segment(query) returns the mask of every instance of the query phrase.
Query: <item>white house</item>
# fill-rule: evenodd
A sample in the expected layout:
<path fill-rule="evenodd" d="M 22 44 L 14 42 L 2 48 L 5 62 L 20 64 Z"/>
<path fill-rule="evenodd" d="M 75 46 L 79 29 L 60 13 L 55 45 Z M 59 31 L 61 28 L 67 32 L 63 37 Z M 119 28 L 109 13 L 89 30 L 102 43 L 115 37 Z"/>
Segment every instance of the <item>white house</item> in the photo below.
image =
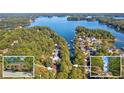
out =
<path fill-rule="evenodd" d="M 47 67 L 47 70 L 51 71 L 53 68 L 49 67 Z"/>
<path fill-rule="evenodd" d="M 78 64 L 75 64 L 72 66 L 77 68 L 78 66 Z"/>

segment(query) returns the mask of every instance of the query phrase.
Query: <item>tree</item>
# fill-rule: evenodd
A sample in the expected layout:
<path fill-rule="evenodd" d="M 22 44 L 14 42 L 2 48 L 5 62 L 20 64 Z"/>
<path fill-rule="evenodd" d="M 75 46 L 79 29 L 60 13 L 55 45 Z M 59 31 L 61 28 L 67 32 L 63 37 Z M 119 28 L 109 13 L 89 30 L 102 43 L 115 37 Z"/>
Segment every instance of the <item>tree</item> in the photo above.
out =
<path fill-rule="evenodd" d="M 74 79 L 83 79 L 87 78 L 85 74 L 86 73 L 82 73 L 84 72 L 80 69 L 82 68 L 73 68 L 71 71 L 70 75 L 69 73 L 69 78 Z"/>
<path fill-rule="evenodd" d="M 91 57 L 91 72 L 92 76 L 96 75 L 94 76 L 101 75 L 102 71 L 103 73 L 103 69 L 104 63 L 102 57 Z"/>
<path fill-rule="evenodd" d="M 33 67 L 34 63 L 33 65 L 34 60 L 33 57 L 25 57 L 24 59 L 24 63 L 25 63 L 27 68 L 28 68 L 29 71 L 33 71 Z"/>
<path fill-rule="evenodd" d="M 56 76 L 57 79 L 67 79 L 68 78 L 68 74 L 65 72 L 58 72 Z"/>
<path fill-rule="evenodd" d="M 112 72 L 113 75 L 116 76 L 120 76 L 120 71 L 121 73 L 120 69 L 121 70 L 120 57 L 110 57 L 109 60 L 109 71 Z"/>
<path fill-rule="evenodd" d="M 103 68 L 104 63 L 102 57 L 91 57 L 91 66 L 97 66 L 101 68 L 102 70 Z"/>

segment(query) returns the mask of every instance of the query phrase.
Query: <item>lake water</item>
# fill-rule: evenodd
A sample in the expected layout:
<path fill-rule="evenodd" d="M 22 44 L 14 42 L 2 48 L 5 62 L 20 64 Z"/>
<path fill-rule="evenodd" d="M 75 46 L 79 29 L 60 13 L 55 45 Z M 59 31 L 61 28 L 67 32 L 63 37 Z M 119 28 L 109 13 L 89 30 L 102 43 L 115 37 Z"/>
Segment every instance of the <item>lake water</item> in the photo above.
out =
<path fill-rule="evenodd" d="M 99 23 L 98 21 L 90 22 L 85 20 L 83 21 L 67 21 L 67 17 L 59 17 L 55 16 L 51 17 L 42 17 L 42 16 L 38 18 L 33 22 L 31 24 L 29 27 L 38 26 L 47 26 L 54 30 L 56 32 L 61 36 L 65 38 L 67 42 L 71 45 L 71 49 L 72 48 L 72 44 L 71 40 L 74 38 L 75 34 L 75 28 L 78 26 L 86 26 L 84 27 L 96 29 L 97 28 L 101 29 L 106 30 L 112 33 L 112 35 L 116 37 L 117 41 L 113 44 L 118 48 L 124 47 L 124 34 L 121 33 L 114 30 L 116 29 L 112 28 L 111 28 L 104 24 Z"/>
<path fill-rule="evenodd" d="M 108 58 L 109 57 L 105 56 L 103 58 L 104 65 L 103 68 L 104 72 L 108 72 L 108 67 L 109 61 L 108 63 Z"/>

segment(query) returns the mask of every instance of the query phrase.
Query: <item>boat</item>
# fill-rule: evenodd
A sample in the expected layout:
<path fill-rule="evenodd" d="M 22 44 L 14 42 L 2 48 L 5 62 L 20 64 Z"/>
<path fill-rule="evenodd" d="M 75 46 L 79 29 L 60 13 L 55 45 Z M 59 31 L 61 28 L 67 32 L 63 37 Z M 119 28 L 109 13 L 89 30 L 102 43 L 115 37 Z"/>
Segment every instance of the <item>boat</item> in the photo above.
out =
<path fill-rule="evenodd" d="M 68 47 L 70 47 L 70 44 L 68 44 Z"/>
<path fill-rule="evenodd" d="M 124 47 L 120 48 L 123 50 L 124 50 Z"/>
<path fill-rule="evenodd" d="M 74 40 L 71 40 L 72 43 Z"/>

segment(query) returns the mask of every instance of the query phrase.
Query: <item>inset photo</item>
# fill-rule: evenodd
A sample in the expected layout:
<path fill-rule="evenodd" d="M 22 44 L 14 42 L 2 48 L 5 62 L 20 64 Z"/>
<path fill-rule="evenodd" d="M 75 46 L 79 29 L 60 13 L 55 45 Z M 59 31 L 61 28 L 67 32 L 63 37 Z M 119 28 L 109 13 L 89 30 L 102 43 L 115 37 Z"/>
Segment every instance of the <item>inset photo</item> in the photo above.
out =
<path fill-rule="evenodd" d="M 121 77 L 122 75 L 121 70 L 122 62 L 122 58 L 119 56 L 91 56 L 90 61 L 91 69 L 90 76 L 93 77 Z"/>
<path fill-rule="evenodd" d="M 122 58 L 122 78 L 124 78 L 124 55 Z"/>
<path fill-rule="evenodd" d="M 2 78 L 2 56 L 0 56 L 0 78 Z"/>
<path fill-rule="evenodd" d="M 32 56 L 4 56 L 3 59 L 3 77 L 34 77 L 34 57 Z"/>

